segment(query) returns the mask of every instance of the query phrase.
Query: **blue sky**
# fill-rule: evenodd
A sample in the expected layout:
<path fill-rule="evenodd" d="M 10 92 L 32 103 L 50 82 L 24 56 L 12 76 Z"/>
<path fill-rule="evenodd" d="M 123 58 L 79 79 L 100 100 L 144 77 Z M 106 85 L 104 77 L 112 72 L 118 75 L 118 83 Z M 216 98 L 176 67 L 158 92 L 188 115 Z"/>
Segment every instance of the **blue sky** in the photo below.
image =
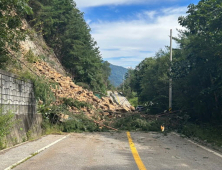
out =
<path fill-rule="evenodd" d="M 177 22 L 178 16 L 186 16 L 187 6 L 192 3 L 196 4 L 200 1 L 196 0 L 89 0 L 75 0 L 77 6 L 84 14 L 85 19 L 92 31 L 91 32 L 92 36 L 98 44 L 103 59 L 115 65 L 126 67 L 126 68 L 131 67 L 133 68 L 141 62 L 145 58 L 154 56 L 159 49 L 164 48 L 169 45 L 169 39 L 170 29 L 173 29 L 173 36 L 178 35 L 176 29 L 183 29 Z M 173 44 L 175 48 L 177 44 Z"/>

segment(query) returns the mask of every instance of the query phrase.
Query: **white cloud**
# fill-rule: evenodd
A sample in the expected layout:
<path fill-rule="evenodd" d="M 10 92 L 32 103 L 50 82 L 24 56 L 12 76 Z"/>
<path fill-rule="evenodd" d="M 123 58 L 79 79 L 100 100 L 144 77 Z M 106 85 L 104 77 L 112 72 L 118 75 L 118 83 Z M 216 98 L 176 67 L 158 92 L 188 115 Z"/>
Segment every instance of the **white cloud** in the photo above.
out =
<path fill-rule="evenodd" d="M 125 66 L 134 66 L 147 57 L 153 56 L 159 49 L 169 45 L 169 39 L 170 29 L 173 29 L 173 35 L 176 36 L 177 35 L 176 28 L 182 29 L 178 23 L 178 17 L 185 14 L 186 8 L 183 7 L 175 9 L 170 8 L 159 11 L 146 11 L 142 13 L 136 15 L 136 20 L 135 18 L 129 21 L 125 21 L 107 22 L 101 21 L 97 23 L 93 23 L 89 26 L 92 28 L 92 35 L 98 43 L 103 58 L 106 60 L 106 58 L 113 64 Z M 155 21 L 152 18 L 152 23 L 148 20 L 155 16 Z M 119 60 L 111 59 L 110 58 L 117 58 L 123 57 Z M 106 50 L 108 49 L 119 49 L 117 50 Z M 146 53 L 145 51 L 151 51 Z"/>
<path fill-rule="evenodd" d="M 176 14 L 185 13 L 183 12 L 187 11 L 187 7 L 181 7 L 177 8 L 167 8 L 163 9 L 163 13 L 168 14 L 168 15 L 171 14 Z"/>
<path fill-rule="evenodd" d="M 85 8 L 98 6 L 109 5 L 121 5 L 138 4 L 148 4 L 160 2 L 167 1 L 165 2 L 178 1 L 180 0 L 89 0 L 91 1 L 87 0 L 74 0 L 79 8 Z"/>
<path fill-rule="evenodd" d="M 155 11 L 147 11 L 149 12 L 145 12 L 149 17 L 151 19 L 155 18 L 153 17 L 158 13 Z"/>
<path fill-rule="evenodd" d="M 130 4 L 138 4 L 143 3 L 148 1 L 146 0 L 89 0 L 91 1 L 87 0 L 73 0 L 76 2 L 77 6 L 78 7 L 83 8 L 88 7 L 92 7 L 106 5 L 115 5 Z M 147 0 L 149 1 L 151 0 Z"/>

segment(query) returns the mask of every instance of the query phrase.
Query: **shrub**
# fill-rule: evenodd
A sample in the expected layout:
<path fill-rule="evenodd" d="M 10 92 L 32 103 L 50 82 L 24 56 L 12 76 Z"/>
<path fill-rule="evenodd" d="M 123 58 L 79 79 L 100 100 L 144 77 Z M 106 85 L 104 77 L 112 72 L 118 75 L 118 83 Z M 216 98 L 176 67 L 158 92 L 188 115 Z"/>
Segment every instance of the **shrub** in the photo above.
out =
<path fill-rule="evenodd" d="M 78 82 L 75 84 L 82 87 L 82 88 L 90 90 L 91 89 L 89 85 L 83 82 Z"/>
<path fill-rule="evenodd" d="M 220 147 L 222 146 L 222 132 L 221 127 L 220 125 L 202 124 L 186 123 L 188 124 L 184 125 L 180 130 L 177 131 L 183 134 L 188 137 L 194 137 L 207 142 L 212 143 Z"/>
<path fill-rule="evenodd" d="M 53 102 L 55 101 L 55 96 L 53 92 L 51 91 L 51 87 L 53 87 L 57 85 L 57 83 L 53 83 L 48 81 L 45 77 L 41 77 L 27 71 L 19 74 L 20 78 L 26 80 L 31 80 L 33 82 L 34 86 L 34 91 L 36 99 L 39 99 L 43 101 L 45 105 L 49 105 Z"/>
<path fill-rule="evenodd" d="M 81 114 L 80 115 L 76 115 L 74 116 L 69 120 L 63 123 L 63 131 L 66 132 L 77 132 L 90 131 L 88 132 L 98 131 L 99 129 L 97 125 L 91 120 L 86 117 L 85 115 Z"/>
<path fill-rule="evenodd" d="M 72 107 L 73 106 L 79 109 L 84 107 L 91 108 L 92 110 L 92 105 L 88 103 L 81 101 L 75 100 L 71 98 L 63 98 L 63 101 L 66 106 L 68 106 Z"/>
<path fill-rule="evenodd" d="M 129 100 L 130 104 L 135 107 L 138 106 L 138 97 L 134 97 L 130 99 Z"/>
<path fill-rule="evenodd" d="M 52 124 L 48 119 L 44 119 L 41 125 L 41 126 L 43 130 L 43 134 L 47 134 L 46 135 L 54 133 L 58 134 L 59 133 L 60 135 L 63 128 L 61 124 Z"/>
<path fill-rule="evenodd" d="M 122 118 L 118 120 L 114 123 L 115 128 L 119 128 L 121 130 L 134 130 L 151 131 L 160 131 L 160 127 L 161 123 L 156 121 L 151 121 L 147 120 L 144 118 L 140 117 L 140 115 L 129 115 L 129 116 Z"/>
<path fill-rule="evenodd" d="M 35 55 L 32 51 L 33 50 L 29 50 L 24 56 L 26 60 L 30 63 L 33 63 L 38 61 L 38 57 L 36 56 Z"/>
<path fill-rule="evenodd" d="M 7 135 L 10 131 L 10 130 L 13 126 L 15 121 L 14 120 L 14 115 L 11 111 L 7 111 L 5 114 L 3 108 L 0 108 L 0 138 L 1 138 Z"/>

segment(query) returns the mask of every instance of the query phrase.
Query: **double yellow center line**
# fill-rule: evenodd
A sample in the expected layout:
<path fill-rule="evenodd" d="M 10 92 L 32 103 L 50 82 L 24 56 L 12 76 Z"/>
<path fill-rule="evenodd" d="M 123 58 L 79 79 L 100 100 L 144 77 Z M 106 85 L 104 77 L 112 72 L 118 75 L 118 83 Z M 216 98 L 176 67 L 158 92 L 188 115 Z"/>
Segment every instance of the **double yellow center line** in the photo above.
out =
<path fill-rule="evenodd" d="M 139 170 L 146 170 L 146 168 L 141 159 L 133 142 L 131 137 L 130 132 L 127 132 L 127 135 L 128 139 L 132 154 L 137 165 Z"/>

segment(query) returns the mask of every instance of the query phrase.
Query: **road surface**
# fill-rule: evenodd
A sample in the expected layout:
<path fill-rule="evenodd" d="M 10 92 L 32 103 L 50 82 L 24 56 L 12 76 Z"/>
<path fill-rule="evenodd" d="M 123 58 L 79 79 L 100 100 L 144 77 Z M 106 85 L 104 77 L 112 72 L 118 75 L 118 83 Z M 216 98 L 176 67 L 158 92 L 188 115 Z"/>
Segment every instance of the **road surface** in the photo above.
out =
<path fill-rule="evenodd" d="M 139 169 L 156 170 L 222 170 L 222 155 L 218 153 L 205 149 L 191 142 L 172 133 L 165 136 L 160 133 L 152 133 L 132 132 L 128 134 L 132 137 L 130 138 L 126 132 L 116 133 L 118 132 L 107 132 L 103 133 L 90 133 L 72 134 L 68 137 L 40 153 L 14 168 L 16 170 L 84 170 L 135 170 Z M 132 141 L 128 141 L 132 139 Z"/>

